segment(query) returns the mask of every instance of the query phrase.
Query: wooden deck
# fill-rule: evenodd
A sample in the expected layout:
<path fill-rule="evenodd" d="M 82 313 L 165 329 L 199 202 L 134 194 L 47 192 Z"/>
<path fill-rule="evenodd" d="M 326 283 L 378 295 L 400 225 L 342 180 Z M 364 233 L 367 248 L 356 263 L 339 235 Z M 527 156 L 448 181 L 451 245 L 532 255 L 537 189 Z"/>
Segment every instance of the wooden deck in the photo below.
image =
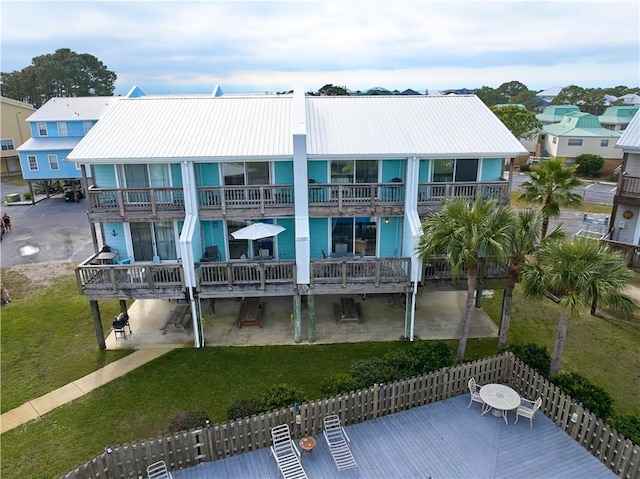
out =
<path fill-rule="evenodd" d="M 529 425 L 529 421 L 522 417 L 515 425 L 513 413 L 509 413 L 509 425 L 505 425 L 503 419 L 489 414 L 481 417 L 479 404 L 475 403 L 468 409 L 469 395 L 463 395 L 346 427 L 357 468 L 338 472 L 322 434 L 315 435 L 318 445 L 311 456 L 306 454 L 302 456 L 302 463 L 310 479 L 321 478 L 441 478 L 615 478 L 615 474 L 541 413 L 536 413 L 533 430 Z M 214 477 L 220 479 L 279 477 L 277 467 L 267 447 L 256 451 L 213 462 L 203 463 L 195 467 L 172 472 L 174 479 L 201 479 Z"/>

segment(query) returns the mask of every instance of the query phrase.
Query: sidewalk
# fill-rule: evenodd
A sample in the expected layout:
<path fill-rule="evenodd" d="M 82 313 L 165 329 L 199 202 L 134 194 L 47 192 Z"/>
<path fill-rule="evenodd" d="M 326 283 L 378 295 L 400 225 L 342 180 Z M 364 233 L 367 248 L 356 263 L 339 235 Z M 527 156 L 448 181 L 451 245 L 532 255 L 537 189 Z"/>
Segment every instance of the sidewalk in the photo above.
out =
<path fill-rule="evenodd" d="M 111 381 L 122 376 L 146 363 L 156 359 L 174 348 L 159 348 L 157 349 L 143 349 L 137 350 L 131 354 L 60 388 L 30 401 L 16 408 L 5 413 L 0 416 L 0 434 L 10 430 L 27 422 L 35 419 L 70 401 L 74 400 Z"/>

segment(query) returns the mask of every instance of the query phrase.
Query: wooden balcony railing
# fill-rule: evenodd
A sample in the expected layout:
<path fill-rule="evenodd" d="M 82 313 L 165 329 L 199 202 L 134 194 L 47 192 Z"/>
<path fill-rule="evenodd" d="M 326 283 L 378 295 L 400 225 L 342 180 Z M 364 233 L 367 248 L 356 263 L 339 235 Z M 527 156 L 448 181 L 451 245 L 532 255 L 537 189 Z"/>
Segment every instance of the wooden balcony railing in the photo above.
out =
<path fill-rule="evenodd" d="M 265 295 L 292 294 L 296 285 L 296 272 L 295 261 L 261 260 L 201 263 L 196 266 L 196 273 L 197 288 L 200 297 L 207 298 L 225 296 L 234 296 L 256 294 Z"/>
<path fill-rule="evenodd" d="M 294 196 L 292 185 L 257 185 L 253 186 L 232 186 L 198 187 L 198 202 L 201 210 L 219 212 L 224 215 L 235 210 L 246 211 L 250 209 L 259 210 L 262 214 L 273 211 L 273 209 L 284 208 L 293 212 Z"/>
<path fill-rule="evenodd" d="M 433 257 L 423 264 L 423 282 L 428 283 L 453 282 L 454 280 L 449 261 L 445 258 Z M 504 280 L 508 278 L 508 263 L 499 263 L 494 260 L 488 259 L 483 261 L 480 274 L 478 278 L 479 286 L 484 282 L 494 280 Z M 466 269 L 462 266 L 456 281 L 466 281 L 468 277 Z"/>
<path fill-rule="evenodd" d="M 635 272 L 640 273 L 640 246 L 635 246 L 630 244 L 618 242 L 607 239 L 602 239 L 601 241 L 605 242 L 610 248 L 621 253 L 623 257 L 629 268 L 633 269 Z"/>
<path fill-rule="evenodd" d="M 636 177 L 625 175 L 623 175 L 620 189 L 618 190 L 617 194 L 621 196 L 640 198 L 640 177 Z"/>
<path fill-rule="evenodd" d="M 403 204 L 405 199 L 404 193 L 405 189 L 404 184 L 392 182 L 393 183 L 349 183 L 329 184 L 309 183 L 309 206 L 331 206 L 336 207 L 339 211 L 344 206 L 373 206 L 387 204 Z"/>
<path fill-rule="evenodd" d="M 145 299 L 164 298 L 168 299 L 184 297 L 184 281 L 182 264 L 177 263 L 165 264 L 154 264 L 142 263 L 125 265 L 113 264 L 104 265 L 95 264 L 95 254 L 76 268 L 76 278 L 79 291 L 90 299 Z"/>
<path fill-rule="evenodd" d="M 128 188 L 124 189 L 114 188 L 100 188 L 90 187 L 88 193 L 89 213 L 113 213 L 123 217 L 130 213 L 147 213 L 153 216 L 157 216 L 159 212 L 174 211 L 184 211 L 184 200 L 183 189 L 179 187 Z"/>
<path fill-rule="evenodd" d="M 451 197 L 462 198 L 473 201 L 482 195 L 486 197 L 498 199 L 499 202 L 505 204 L 509 202 L 509 184 L 504 181 L 499 181 L 495 182 L 469 182 L 457 183 L 453 182 L 447 183 L 420 183 L 418 187 L 418 205 L 436 205 L 442 203 L 446 198 Z"/>
<path fill-rule="evenodd" d="M 311 289 L 323 293 L 340 292 L 362 294 L 377 292 L 403 292 L 410 283 L 411 258 L 363 258 L 355 257 L 315 260 L 311 260 Z"/>

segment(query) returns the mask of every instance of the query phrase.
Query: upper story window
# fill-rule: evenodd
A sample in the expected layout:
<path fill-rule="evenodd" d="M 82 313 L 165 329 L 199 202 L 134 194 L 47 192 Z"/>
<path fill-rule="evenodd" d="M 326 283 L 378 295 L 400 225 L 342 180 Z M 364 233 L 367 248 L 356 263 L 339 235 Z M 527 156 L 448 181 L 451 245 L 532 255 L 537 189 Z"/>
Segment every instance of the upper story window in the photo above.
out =
<path fill-rule="evenodd" d="M 553 137 L 552 142 L 553 144 L 557 144 L 557 137 Z"/>
<path fill-rule="evenodd" d="M 1 150 L 4 151 L 14 150 L 15 148 L 14 144 L 13 139 L 2 139 L 0 142 L 1 146 Z"/>
<path fill-rule="evenodd" d="M 60 136 L 63 137 L 68 135 L 67 123 L 65 122 L 58 122 L 57 124 L 59 137 Z"/>
<path fill-rule="evenodd" d="M 582 146 L 583 141 L 582 139 L 574 138 L 569 138 L 568 141 L 568 146 Z"/>
<path fill-rule="evenodd" d="M 48 136 L 47 126 L 46 123 L 42 122 L 38 122 L 37 125 L 39 136 Z"/>
<path fill-rule="evenodd" d="M 336 160 L 331 162 L 331 183 L 378 183 L 378 160 Z"/>
<path fill-rule="evenodd" d="M 29 169 L 31 171 L 37 171 L 39 170 L 38 166 L 37 157 L 34 155 L 28 155 L 27 157 Z"/>
<path fill-rule="evenodd" d="M 48 159 L 50 168 L 53 171 L 57 171 L 60 169 L 57 155 L 53 154 L 49 154 L 51 155 L 48 155 Z"/>
<path fill-rule="evenodd" d="M 601 139 L 601 143 L 600 146 L 603 147 L 608 147 L 609 145 L 609 140 L 607 139 Z"/>
<path fill-rule="evenodd" d="M 433 161 L 432 180 L 434 182 L 473 182 L 478 181 L 479 165 L 479 159 L 434 159 Z"/>
<path fill-rule="evenodd" d="M 88 132 L 93 126 L 93 122 L 89 121 L 83 121 L 83 126 L 84 134 L 88 133 Z"/>
<path fill-rule="evenodd" d="M 266 162 L 248 162 L 244 163 L 234 162 L 225 162 L 221 164 L 222 170 L 222 175 L 224 179 L 224 185 L 266 185 L 270 184 L 270 164 Z"/>

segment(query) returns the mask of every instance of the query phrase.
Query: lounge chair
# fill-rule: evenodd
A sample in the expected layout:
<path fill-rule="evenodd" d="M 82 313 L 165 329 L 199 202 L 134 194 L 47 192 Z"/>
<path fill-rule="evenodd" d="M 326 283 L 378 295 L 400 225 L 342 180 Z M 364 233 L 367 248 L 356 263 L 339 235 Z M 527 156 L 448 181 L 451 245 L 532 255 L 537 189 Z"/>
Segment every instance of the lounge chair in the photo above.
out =
<path fill-rule="evenodd" d="M 152 464 L 147 467 L 147 473 L 148 479 L 173 479 L 172 475 L 168 470 L 165 461 L 159 461 Z"/>
<path fill-rule="evenodd" d="M 522 398 L 520 406 L 517 409 L 517 411 L 515 423 L 517 423 L 519 416 L 526 417 L 530 419 L 530 426 L 532 429 L 532 423 L 535 412 L 541 407 L 542 403 L 542 399 L 540 396 L 535 402 Z M 532 405 L 527 407 L 527 404 Z"/>
<path fill-rule="evenodd" d="M 277 463 L 279 471 L 284 479 L 307 479 L 307 475 L 302 467 L 300 460 L 300 452 L 291 439 L 289 427 L 286 423 L 272 428 L 271 433 L 273 443 L 270 448 L 273 456 Z"/>
<path fill-rule="evenodd" d="M 324 428 L 323 433 L 329 447 L 330 451 L 338 470 L 342 470 L 350 468 L 357 467 L 356 462 L 351 452 L 349 445 L 350 440 L 341 424 L 338 415 L 328 415 L 323 420 Z"/>

